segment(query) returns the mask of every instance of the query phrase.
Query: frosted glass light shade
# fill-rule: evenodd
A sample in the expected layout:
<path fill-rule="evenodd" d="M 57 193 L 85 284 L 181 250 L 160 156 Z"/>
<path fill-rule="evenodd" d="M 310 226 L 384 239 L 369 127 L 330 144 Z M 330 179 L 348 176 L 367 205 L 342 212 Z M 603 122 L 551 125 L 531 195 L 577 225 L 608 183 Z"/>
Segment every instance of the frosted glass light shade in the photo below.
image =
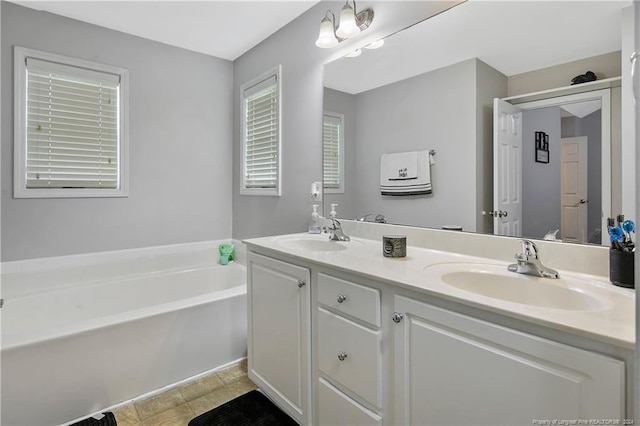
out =
<path fill-rule="evenodd" d="M 356 23 L 355 15 L 352 7 L 347 3 L 342 9 L 340 15 L 340 23 L 336 33 L 337 36 L 343 39 L 346 39 L 355 36 L 359 34 L 361 30 Z"/>
<path fill-rule="evenodd" d="M 324 48 L 332 48 L 338 44 L 338 40 L 335 35 L 334 30 L 334 26 L 330 19 L 325 17 L 321 22 L 319 34 L 318 38 L 315 43 L 317 47 Z"/>

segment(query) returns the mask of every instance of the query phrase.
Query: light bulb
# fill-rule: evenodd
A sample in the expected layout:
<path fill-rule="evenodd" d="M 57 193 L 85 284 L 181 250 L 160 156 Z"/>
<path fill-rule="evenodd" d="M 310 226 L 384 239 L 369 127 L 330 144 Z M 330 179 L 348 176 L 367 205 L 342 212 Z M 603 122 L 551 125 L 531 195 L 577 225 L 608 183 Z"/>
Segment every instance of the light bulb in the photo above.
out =
<path fill-rule="evenodd" d="M 347 2 L 341 11 L 340 16 L 340 23 L 336 33 L 337 36 L 343 39 L 346 39 L 357 35 L 360 33 L 360 29 L 357 25 L 355 15 L 352 7 Z"/>
<path fill-rule="evenodd" d="M 334 32 L 334 26 L 331 20 L 326 16 L 321 22 L 319 34 L 318 38 L 315 43 L 317 47 L 324 48 L 330 48 L 336 46 L 338 42 Z"/>

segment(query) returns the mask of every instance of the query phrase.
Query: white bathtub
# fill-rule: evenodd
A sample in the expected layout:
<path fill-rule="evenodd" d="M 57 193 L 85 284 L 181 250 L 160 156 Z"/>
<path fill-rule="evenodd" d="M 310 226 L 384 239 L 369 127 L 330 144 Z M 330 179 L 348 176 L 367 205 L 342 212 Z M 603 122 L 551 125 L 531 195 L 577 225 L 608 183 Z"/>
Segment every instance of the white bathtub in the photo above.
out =
<path fill-rule="evenodd" d="M 125 253 L 110 253 L 102 257 L 90 255 L 90 259 L 69 259 L 27 262 L 26 268 L 21 262 L 3 263 L 1 325 L 1 424 L 5 426 L 61 424 L 93 413 L 240 359 L 246 356 L 246 268 L 235 263 L 224 266 L 218 265 L 216 251 L 211 249 L 189 251 L 182 247 L 179 253 L 149 255 L 146 251 L 135 250 Z"/>

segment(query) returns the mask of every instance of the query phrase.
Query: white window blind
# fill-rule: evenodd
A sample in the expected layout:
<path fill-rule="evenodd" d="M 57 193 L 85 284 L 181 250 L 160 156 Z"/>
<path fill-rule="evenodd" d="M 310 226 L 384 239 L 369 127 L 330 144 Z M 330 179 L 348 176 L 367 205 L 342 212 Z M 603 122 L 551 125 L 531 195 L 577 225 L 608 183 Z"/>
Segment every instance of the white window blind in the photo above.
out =
<path fill-rule="evenodd" d="M 332 190 L 331 192 L 336 192 L 343 189 L 343 174 L 344 154 L 343 143 L 344 139 L 343 130 L 343 115 L 334 113 L 325 113 L 323 117 L 323 185 L 325 189 Z"/>
<path fill-rule="evenodd" d="M 27 129 L 26 188 L 107 188 L 114 189 L 118 187 L 118 149 L 119 145 L 118 118 L 118 100 L 119 76 L 31 58 L 27 58 Z"/>
<path fill-rule="evenodd" d="M 280 118 L 278 73 L 270 73 L 243 87 L 242 95 L 243 99 L 243 192 L 270 195 L 279 195 Z"/>

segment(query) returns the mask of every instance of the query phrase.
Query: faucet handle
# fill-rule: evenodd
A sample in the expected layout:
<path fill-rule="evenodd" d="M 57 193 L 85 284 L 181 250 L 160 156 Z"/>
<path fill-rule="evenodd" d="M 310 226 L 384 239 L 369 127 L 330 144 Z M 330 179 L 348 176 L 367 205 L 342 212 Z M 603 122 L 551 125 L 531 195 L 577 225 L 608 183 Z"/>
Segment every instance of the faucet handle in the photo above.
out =
<path fill-rule="evenodd" d="M 522 253 L 528 257 L 537 258 L 538 256 L 538 251 L 537 247 L 533 241 L 525 239 L 519 239 L 522 244 Z"/>

